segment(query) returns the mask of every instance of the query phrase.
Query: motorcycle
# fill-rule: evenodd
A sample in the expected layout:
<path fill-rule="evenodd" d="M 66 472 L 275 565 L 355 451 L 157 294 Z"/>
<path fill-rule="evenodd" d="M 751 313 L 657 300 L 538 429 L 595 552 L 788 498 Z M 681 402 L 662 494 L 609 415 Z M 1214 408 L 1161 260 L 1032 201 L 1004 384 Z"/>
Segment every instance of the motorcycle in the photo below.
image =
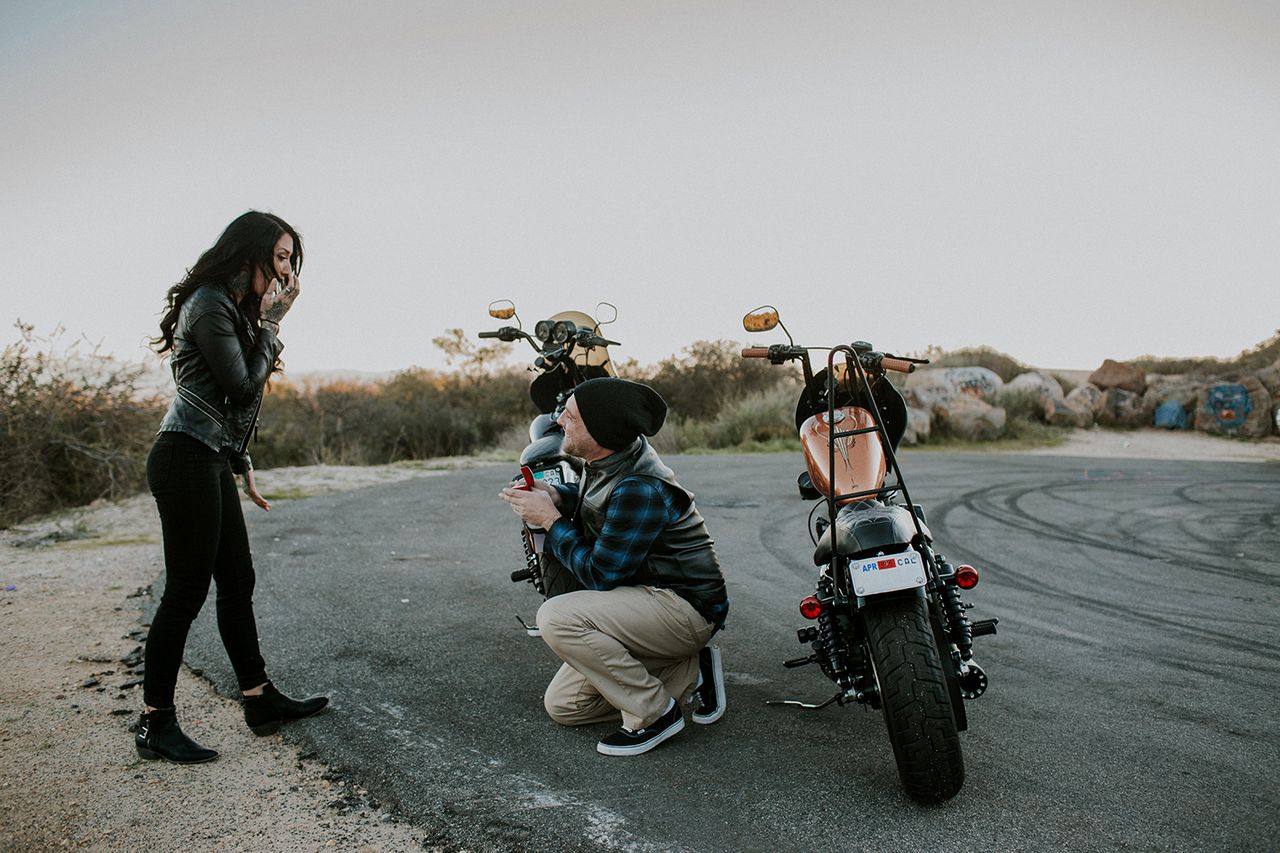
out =
<path fill-rule="evenodd" d="M 997 618 L 970 621 L 961 594 L 977 586 L 980 573 L 970 565 L 954 565 L 936 551 L 923 508 L 911 500 L 895 452 L 905 430 L 908 411 L 901 395 L 886 377 L 886 371 L 911 372 L 928 361 L 880 353 L 864 340 L 828 348 L 797 346 L 773 306 L 761 306 L 742 318 L 747 332 L 765 332 L 781 326 L 789 343 L 743 349 L 743 358 L 767 358 L 773 366 L 799 360 L 805 380 L 794 415 L 806 466 L 796 481 L 802 498 L 816 501 L 808 520 L 818 574 L 815 592 L 799 602 L 801 616 L 815 624 L 799 629 L 798 641 L 811 647 L 810 654 L 783 662 L 788 669 L 816 663 L 838 692 L 818 705 L 789 699 L 768 703 L 812 709 L 856 703 L 882 710 L 902 786 L 913 800 L 932 804 L 952 798 L 963 784 L 965 770 L 958 733 L 967 729 L 966 703 L 987 691 L 988 677 L 973 658 L 973 638 L 996 633 Z M 814 373 L 809 349 L 827 349 L 825 367 Z"/>
<path fill-rule="evenodd" d="M 511 300 L 499 300 L 489 305 L 489 316 L 501 320 L 515 319 L 516 325 L 478 333 L 480 338 L 495 338 L 506 342 L 527 341 L 537 353 L 529 370 L 538 372 L 530 386 L 530 396 L 539 412 L 529 425 L 529 442 L 519 457 L 520 473 L 513 482 L 532 489 L 537 482 L 555 485 L 577 482 L 581 472 L 579 461 L 562 453 L 563 432 L 557 421 L 572 390 L 579 384 L 593 378 L 617 376 L 607 348 L 621 345 L 600 335 L 600 327 L 616 321 L 617 308 L 609 303 L 599 303 L 596 309 L 597 319 L 579 311 L 565 311 L 535 323 L 532 335 L 524 330 Z M 528 582 L 544 599 L 580 588 L 574 576 L 543 550 L 545 531 L 522 524 L 521 537 L 526 566 L 510 574 L 512 582 Z M 530 636 L 539 637 L 539 630 L 517 614 L 516 618 Z"/>

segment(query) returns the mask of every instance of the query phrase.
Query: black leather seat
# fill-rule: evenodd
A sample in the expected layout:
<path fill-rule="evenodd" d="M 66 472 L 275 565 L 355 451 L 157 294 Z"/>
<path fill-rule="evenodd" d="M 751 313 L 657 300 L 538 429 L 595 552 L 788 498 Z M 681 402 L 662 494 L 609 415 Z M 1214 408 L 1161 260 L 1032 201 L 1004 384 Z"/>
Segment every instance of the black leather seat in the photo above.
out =
<path fill-rule="evenodd" d="M 912 542 L 918 533 L 910 511 L 904 507 L 888 505 L 876 500 L 854 502 L 843 507 L 837 515 L 834 526 L 825 531 L 819 540 L 814 557 L 815 566 L 831 562 L 834 539 L 835 553 L 844 556 L 884 549 Z M 924 522 L 922 510 L 917 513 L 926 542 L 931 540 L 931 534 Z"/>

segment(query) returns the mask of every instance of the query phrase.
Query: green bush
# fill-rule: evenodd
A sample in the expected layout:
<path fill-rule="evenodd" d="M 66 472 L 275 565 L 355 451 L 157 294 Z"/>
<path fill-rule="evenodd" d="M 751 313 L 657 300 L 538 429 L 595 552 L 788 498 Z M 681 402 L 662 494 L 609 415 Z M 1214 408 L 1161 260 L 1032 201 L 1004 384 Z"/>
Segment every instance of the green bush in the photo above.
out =
<path fill-rule="evenodd" d="M 165 409 L 166 401 L 141 396 L 136 388 L 144 368 L 121 364 L 94 351 L 81 354 L 77 343 L 58 351 L 60 330 L 48 338 L 38 338 L 29 324 L 16 323 L 21 339 L 0 352 L 0 526 L 8 526 L 30 516 L 84 504 L 99 498 L 117 498 L 135 493 L 145 486 L 145 458 L 153 435 Z"/>
<path fill-rule="evenodd" d="M 703 420 L 714 418 L 727 404 L 747 396 L 770 389 L 794 373 L 794 367 L 776 367 L 761 359 L 742 359 L 741 354 L 742 345 L 731 341 L 698 341 L 685 348 L 682 356 L 672 356 L 647 369 L 628 364 L 626 377 L 650 384 L 667 402 L 673 414 L 680 418 Z"/>
<path fill-rule="evenodd" d="M 787 383 L 778 385 L 770 390 L 756 392 L 731 402 L 711 419 L 672 418 L 655 439 L 655 445 L 659 451 L 668 453 L 713 450 L 742 450 L 791 449 L 799 447 L 794 421 L 795 403 L 799 391 L 798 384 Z"/>

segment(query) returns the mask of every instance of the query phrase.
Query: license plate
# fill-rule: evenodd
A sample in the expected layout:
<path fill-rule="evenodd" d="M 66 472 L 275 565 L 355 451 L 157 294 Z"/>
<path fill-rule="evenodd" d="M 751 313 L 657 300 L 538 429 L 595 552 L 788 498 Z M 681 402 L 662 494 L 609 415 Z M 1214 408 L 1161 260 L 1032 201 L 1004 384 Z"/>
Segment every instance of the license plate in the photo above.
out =
<path fill-rule="evenodd" d="M 863 596 L 923 586 L 926 575 L 922 554 L 913 550 L 860 560 L 850 564 L 851 581 L 856 595 Z"/>
<path fill-rule="evenodd" d="M 533 476 L 536 481 L 541 481 L 549 485 L 563 485 L 560 469 L 556 468 L 552 468 L 533 472 Z"/>

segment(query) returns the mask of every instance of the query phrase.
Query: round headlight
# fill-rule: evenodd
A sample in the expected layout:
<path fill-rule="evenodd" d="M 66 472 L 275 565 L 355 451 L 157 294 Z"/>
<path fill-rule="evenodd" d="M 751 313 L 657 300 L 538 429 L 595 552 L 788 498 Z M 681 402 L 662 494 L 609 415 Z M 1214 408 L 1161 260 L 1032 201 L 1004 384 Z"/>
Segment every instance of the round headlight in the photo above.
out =
<path fill-rule="evenodd" d="M 572 322 L 567 320 L 563 320 L 555 323 L 551 331 L 551 342 L 557 344 L 562 344 L 567 341 L 572 334 L 576 331 L 576 325 Z"/>

